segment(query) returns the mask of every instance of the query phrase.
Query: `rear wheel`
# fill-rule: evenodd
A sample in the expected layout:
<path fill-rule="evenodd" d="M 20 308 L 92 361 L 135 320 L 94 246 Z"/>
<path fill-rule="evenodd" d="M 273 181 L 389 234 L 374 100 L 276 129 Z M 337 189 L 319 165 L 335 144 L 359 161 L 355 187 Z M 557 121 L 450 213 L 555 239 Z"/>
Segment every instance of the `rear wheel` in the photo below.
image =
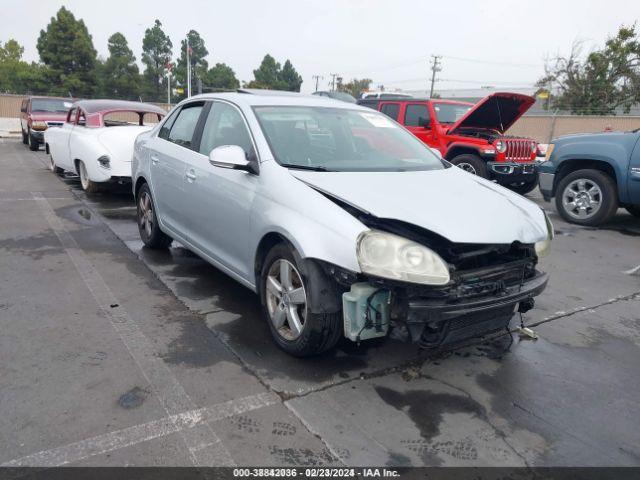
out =
<path fill-rule="evenodd" d="M 21 129 L 22 139 L 22 143 L 26 145 L 28 144 L 28 138 L 26 133 L 22 130 Z"/>
<path fill-rule="evenodd" d="M 340 311 L 329 313 L 315 313 L 311 311 L 313 292 L 327 291 L 333 287 L 329 285 L 311 285 L 309 276 L 305 272 L 303 263 L 292 247 L 285 243 L 280 243 L 272 248 L 268 253 L 263 264 L 260 279 L 260 290 L 263 313 L 268 323 L 273 337 L 279 348 L 294 356 L 303 357 L 321 353 L 335 346 L 342 335 L 342 315 Z M 313 282 L 328 283 L 331 279 L 315 276 Z"/>
<path fill-rule="evenodd" d="M 587 226 L 597 226 L 611 219 L 618 209 L 617 190 L 614 180 L 606 174 L 598 170 L 584 169 L 572 172 L 560 180 L 556 192 L 555 201 L 558 212 L 566 221 Z"/>
<path fill-rule="evenodd" d="M 164 233 L 160 228 L 157 220 L 157 216 L 153 199 L 148 185 L 145 183 L 140 187 L 137 197 L 137 222 L 140 236 L 146 247 L 153 249 L 166 249 L 172 244 L 172 238 Z"/>
<path fill-rule="evenodd" d="M 624 208 L 632 215 L 636 217 L 640 217 L 640 205 L 637 205 L 633 206 L 628 206 Z"/>
<path fill-rule="evenodd" d="M 82 161 L 78 161 L 78 172 L 80 179 L 81 185 L 84 191 L 88 193 L 95 193 L 99 191 L 99 183 L 93 181 L 89 179 L 88 173 L 85 165 Z"/>
<path fill-rule="evenodd" d="M 485 164 L 479 156 L 472 154 L 462 154 L 453 158 L 450 162 L 463 170 L 478 176 L 485 178 L 487 178 L 487 172 Z"/>

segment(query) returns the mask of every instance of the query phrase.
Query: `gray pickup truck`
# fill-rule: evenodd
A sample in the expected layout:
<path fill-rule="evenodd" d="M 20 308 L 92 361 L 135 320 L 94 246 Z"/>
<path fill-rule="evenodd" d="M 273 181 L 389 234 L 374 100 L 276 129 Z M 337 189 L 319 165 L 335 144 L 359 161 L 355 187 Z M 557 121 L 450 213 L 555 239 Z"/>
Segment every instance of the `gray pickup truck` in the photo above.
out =
<path fill-rule="evenodd" d="M 544 162 L 539 165 L 539 186 L 544 199 L 550 201 L 554 196 L 558 213 L 568 222 L 590 226 L 597 226 L 611 219 L 619 207 L 623 207 L 636 217 L 640 217 L 640 128 L 631 132 L 612 132 L 593 134 L 580 134 L 567 136 L 556 139 L 550 144 Z"/>

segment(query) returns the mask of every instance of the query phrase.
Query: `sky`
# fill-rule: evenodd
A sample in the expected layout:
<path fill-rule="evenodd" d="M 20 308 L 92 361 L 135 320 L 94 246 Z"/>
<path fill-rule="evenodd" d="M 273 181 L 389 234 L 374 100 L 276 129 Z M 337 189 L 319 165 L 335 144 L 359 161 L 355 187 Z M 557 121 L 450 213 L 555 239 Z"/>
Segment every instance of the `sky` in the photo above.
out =
<path fill-rule="evenodd" d="M 320 75 L 319 89 L 327 89 L 332 73 L 339 74 L 347 81 L 352 78 L 371 78 L 375 86 L 381 84 L 388 90 L 400 89 L 413 90 L 427 88 L 431 78 L 430 55 L 442 55 L 442 70 L 437 75 L 436 89 L 478 88 L 484 86 L 516 88 L 530 86 L 543 74 L 545 59 L 569 52 L 574 41 L 582 41 L 584 52 L 599 46 L 623 24 L 640 23 L 640 0 L 517 0 L 390 1 L 372 0 L 267 0 L 217 1 L 195 0 L 0 0 L 0 42 L 13 38 L 25 47 L 25 60 L 38 61 L 36 38 L 62 4 L 85 21 L 99 55 L 107 58 L 107 38 L 117 30 L 125 35 L 139 63 L 144 32 L 158 18 L 174 44 L 174 58 L 178 53 L 180 41 L 190 29 L 197 30 L 206 42 L 209 65 L 221 62 L 231 65 L 240 81 L 250 81 L 264 54 L 269 53 L 282 63 L 289 58 L 303 78 L 302 92 L 315 90 L 314 75 Z"/>

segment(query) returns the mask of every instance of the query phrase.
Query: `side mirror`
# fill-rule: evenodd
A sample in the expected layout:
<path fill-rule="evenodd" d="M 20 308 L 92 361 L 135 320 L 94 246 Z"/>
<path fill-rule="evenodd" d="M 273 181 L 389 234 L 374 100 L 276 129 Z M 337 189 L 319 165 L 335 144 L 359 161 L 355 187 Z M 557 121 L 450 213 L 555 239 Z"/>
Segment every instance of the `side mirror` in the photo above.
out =
<path fill-rule="evenodd" d="M 248 159 L 244 149 L 236 145 L 222 145 L 212 150 L 209 155 L 209 162 L 216 167 L 223 168 L 246 171 L 252 173 L 257 173 L 255 162 Z"/>

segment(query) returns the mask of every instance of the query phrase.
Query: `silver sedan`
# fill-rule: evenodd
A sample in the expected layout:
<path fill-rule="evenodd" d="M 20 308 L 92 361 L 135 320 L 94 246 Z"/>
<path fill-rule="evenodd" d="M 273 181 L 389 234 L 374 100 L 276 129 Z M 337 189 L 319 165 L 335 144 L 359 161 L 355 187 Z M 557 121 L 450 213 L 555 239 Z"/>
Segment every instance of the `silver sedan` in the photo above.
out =
<path fill-rule="evenodd" d="M 342 337 L 358 342 L 395 333 L 395 337 L 427 347 L 441 346 L 506 327 L 515 310 L 525 311 L 533 307 L 533 298 L 544 290 L 548 276 L 537 269 L 538 256 L 548 251 L 554 230 L 544 212 L 532 202 L 493 183 L 451 166 L 393 120 L 367 108 L 333 100 L 280 92 L 242 90 L 235 93 L 205 94 L 182 101 L 156 128 L 139 136 L 135 142 L 132 175 L 141 238 L 148 248 L 168 248 L 174 239 L 261 296 L 264 316 L 279 347 L 295 356 L 315 355 L 333 347 Z"/>

